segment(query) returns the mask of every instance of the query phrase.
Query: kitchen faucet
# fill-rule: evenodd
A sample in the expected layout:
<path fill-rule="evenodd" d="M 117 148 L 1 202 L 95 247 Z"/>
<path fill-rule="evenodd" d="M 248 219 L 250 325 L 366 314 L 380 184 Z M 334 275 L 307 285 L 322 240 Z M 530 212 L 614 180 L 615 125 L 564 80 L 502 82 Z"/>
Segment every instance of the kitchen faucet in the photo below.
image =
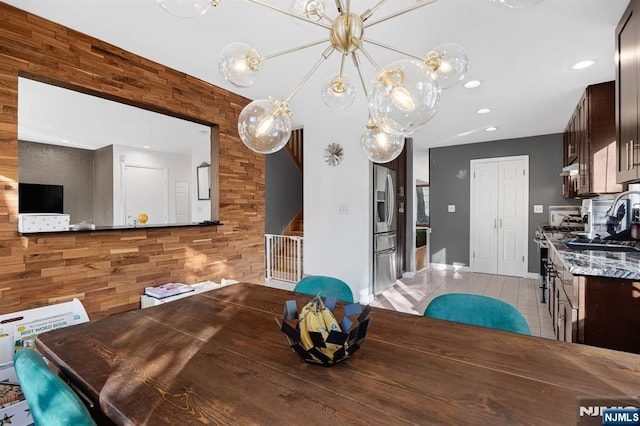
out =
<path fill-rule="evenodd" d="M 629 195 L 634 194 L 639 194 L 640 196 L 640 191 L 634 190 L 630 190 L 621 193 L 617 195 L 614 199 L 610 208 L 606 211 L 605 216 L 615 217 L 614 214 L 613 214 L 617 203 L 623 198 Z"/>

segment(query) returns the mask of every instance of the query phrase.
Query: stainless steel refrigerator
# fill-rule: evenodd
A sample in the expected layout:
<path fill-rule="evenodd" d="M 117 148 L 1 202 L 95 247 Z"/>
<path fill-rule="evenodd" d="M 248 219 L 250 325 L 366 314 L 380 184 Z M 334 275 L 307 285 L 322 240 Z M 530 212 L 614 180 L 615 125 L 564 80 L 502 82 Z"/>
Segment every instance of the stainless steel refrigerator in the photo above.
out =
<path fill-rule="evenodd" d="M 392 286 L 396 280 L 396 262 L 397 238 L 396 234 L 397 218 L 395 202 L 396 198 L 395 190 L 396 186 L 396 172 L 381 165 L 374 165 L 373 170 L 373 198 L 374 202 L 373 213 L 373 291 L 376 296 Z"/>

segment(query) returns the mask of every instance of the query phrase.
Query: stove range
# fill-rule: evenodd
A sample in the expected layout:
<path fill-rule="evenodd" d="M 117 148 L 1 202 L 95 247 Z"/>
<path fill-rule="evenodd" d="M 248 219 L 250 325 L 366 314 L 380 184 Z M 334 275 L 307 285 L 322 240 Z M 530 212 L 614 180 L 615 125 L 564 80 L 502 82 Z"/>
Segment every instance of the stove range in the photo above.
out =
<path fill-rule="evenodd" d="M 549 243 L 544 235 L 544 232 L 551 233 L 559 233 L 568 234 L 580 232 L 584 232 L 584 225 L 581 223 L 566 223 L 568 224 L 556 225 L 540 225 L 535 233 L 534 242 L 538 245 L 540 254 L 540 277 L 541 303 L 546 303 L 546 295 L 548 287 L 548 253 Z"/>

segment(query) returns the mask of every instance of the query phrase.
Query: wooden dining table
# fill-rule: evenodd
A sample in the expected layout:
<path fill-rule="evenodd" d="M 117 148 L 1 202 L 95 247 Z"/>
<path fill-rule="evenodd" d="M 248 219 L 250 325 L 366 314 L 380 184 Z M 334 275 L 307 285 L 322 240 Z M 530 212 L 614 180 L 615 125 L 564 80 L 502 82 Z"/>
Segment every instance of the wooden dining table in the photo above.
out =
<path fill-rule="evenodd" d="M 307 363 L 293 350 L 273 318 L 281 318 L 286 300 L 296 300 L 299 308 L 312 297 L 260 285 L 240 283 L 149 308 L 123 313 L 38 335 L 35 346 L 64 378 L 111 422 L 124 425 L 309 424 L 356 424 L 379 425 L 416 424 L 575 424 L 582 420 L 578 407 L 584 399 L 640 397 L 640 355 L 500 331 L 375 308 L 371 309 L 369 331 L 360 349 L 347 360 L 329 367 Z M 336 306 L 336 316 L 340 319 L 343 305 Z"/>

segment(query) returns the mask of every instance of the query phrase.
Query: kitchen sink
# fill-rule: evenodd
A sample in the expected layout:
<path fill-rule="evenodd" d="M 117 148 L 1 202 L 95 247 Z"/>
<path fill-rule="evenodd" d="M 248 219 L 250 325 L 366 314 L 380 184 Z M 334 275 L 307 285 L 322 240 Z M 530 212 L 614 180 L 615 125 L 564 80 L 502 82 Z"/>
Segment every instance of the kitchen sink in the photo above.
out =
<path fill-rule="evenodd" d="M 564 240 L 565 245 L 570 248 L 584 250 L 602 251 L 625 252 L 636 252 L 640 253 L 640 244 L 636 241 L 627 241 L 607 240 L 597 239 L 575 238 L 569 238 Z"/>

